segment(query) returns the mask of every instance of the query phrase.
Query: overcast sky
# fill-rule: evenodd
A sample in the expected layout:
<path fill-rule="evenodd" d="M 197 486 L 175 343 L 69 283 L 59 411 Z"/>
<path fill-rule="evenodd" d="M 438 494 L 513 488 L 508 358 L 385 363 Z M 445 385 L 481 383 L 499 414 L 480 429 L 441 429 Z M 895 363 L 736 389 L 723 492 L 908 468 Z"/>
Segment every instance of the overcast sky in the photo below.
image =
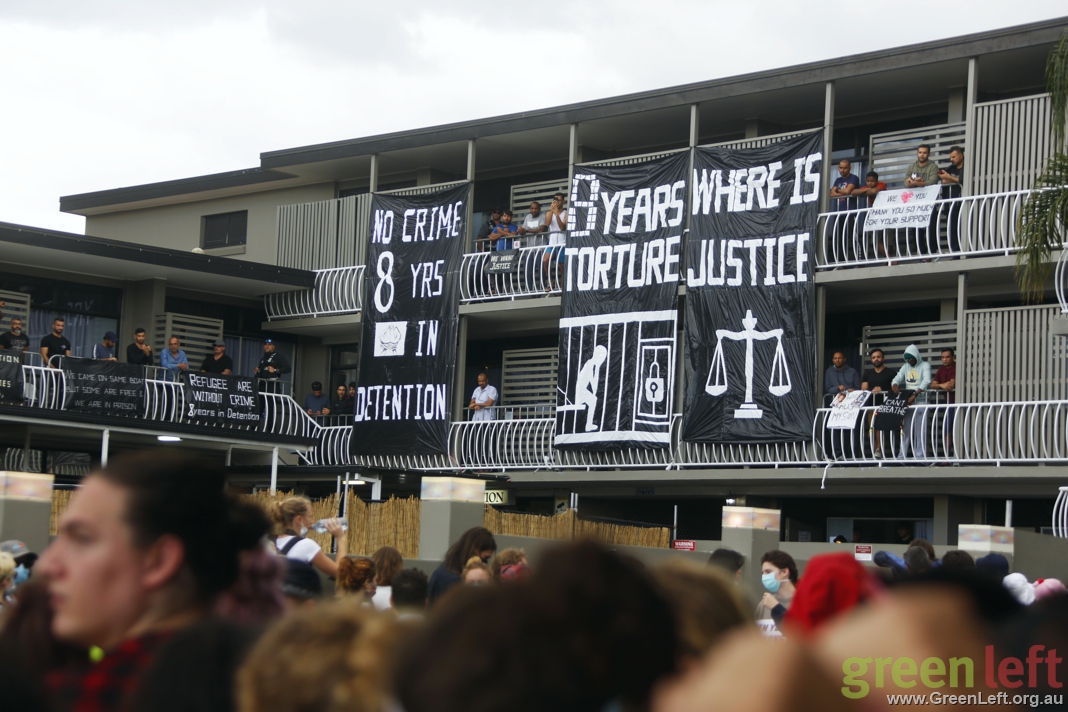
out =
<path fill-rule="evenodd" d="M 189 0 L 171 4 L 103 0 L 0 0 L 0 220 L 83 233 L 83 218 L 58 212 L 58 196 L 258 166 L 259 152 L 520 111 L 756 71 L 1048 19 L 1065 14 L 1063 0 L 980 0 L 918 3 L 678 0 L 544 3 L 454 2 L 334 2 L 327 0 Z"/>

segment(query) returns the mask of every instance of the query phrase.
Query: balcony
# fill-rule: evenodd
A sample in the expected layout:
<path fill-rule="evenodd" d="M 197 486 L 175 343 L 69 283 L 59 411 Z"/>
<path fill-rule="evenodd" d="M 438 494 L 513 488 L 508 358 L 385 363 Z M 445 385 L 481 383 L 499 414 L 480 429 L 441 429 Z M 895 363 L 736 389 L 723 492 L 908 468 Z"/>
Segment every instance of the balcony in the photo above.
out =
<path fill-rule="evenodd" d="M 391 469 L 435 471 L 490 471 L 560 469 L 597 470 L 636 469 L 676 470 L 694 468 L 873 466 L 1062 464 L 1068 463 L 1068 400 L 1047 401 L 914 405 L 907 446 L 903 453 L 901 432 L 886 433 L 877 448 L 871 425 L 876 407 L 863 408 L 855 428 L 844 430 L 826 428 L 830 408 L 818 409 L 811 440 L 788 443 L 724 444 L 687 443 L 681 440 L 681 414 L 673 416 L 671 448 L 661 450 L 627 449 L 605 452 L 558 451 L 552 446 L 556 419 L 539 414 L 505 420 L 453 422 L 448 455 L 353 458 L 349 453 L 351 427 L 343 424 L 320 429 L 320 445 L 302 456 L 309 465 L 352 465 Z"/>
<path fill-rule="evenodd" d="M 1 414 L 24 423 L 28 418 L 46 418 L 57 423 L 91 419 L 106 427 L 194 432 L 201 429 L 203 435 L 215 438 L 252 439 L 262 440 L 270 436 L 295 443 L 304 440 L 320 440 L 320 427 L 289 394 L 281 392 L 261 392 L 257 394 L 262 415 L 258 423 L 229 422 L 222 424 L 215 422 L 204 422 L 188 415 L 184 383 L 176 380 L 170 371 L 157 367 L 146 367 L 144 405 L 140 412 L 128 415 L 94 415 L 68 411 L 67 374 L 62 368 L 26 364 L 22 366 L 24 401 L 20 404 L 3 405 Z M 55 357 L 60 367 L 63 357 Z"/>
<path fill-rule="evenodd" d="M 269 321 L 360 313 L 362 306 L 362 297 L 364 265 L 357 265 L 318 270 L 315 271 L 315 285 L 313 289 L 292 291 L 265 295 L 264 301 Z"/>
<path fill-rule="evenodd" d="M 870 207 L 846 209 L 820 214 L 817 225 L 820 247 L 817 257 L 817 269 L 826 270 L 850 267 L 889 265 L 904 262 L 916 262 L 1014 254 L 1019 248 L 1016 238 L 1016 227 L 1024 203 L 1031 191 L 1019 190 L 1010 192 L 946 199 L 938 202 L 928 228 L 912 228 L 865 231 L 864 227 Z M 841 199 L 844 203 L 855 199 Z"/>
<path fill-rule="evenodd" d="M 492 252 L 480 252 L 465 254 L 461 266 L 461 303 L 487 301 L 498 301 L 561 294 L 560 270 L 556 267 L 564 245 L 519 247 L 517 262 L 514 271 L 503 273 L 490 272 Z"/>

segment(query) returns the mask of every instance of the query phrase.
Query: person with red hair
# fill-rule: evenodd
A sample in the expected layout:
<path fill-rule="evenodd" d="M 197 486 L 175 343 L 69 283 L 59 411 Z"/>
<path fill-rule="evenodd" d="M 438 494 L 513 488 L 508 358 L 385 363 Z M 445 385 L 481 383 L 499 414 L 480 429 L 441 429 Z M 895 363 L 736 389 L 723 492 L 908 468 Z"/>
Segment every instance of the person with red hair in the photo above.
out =
<path fill-rule="evenodd" d="M 810 560 L 798 585 L 792 603 L 783 620 L 783 624 L 788 633 L 792 630 L 807 634 L 811 633 L 833 618 L 852 609 L 876 595 L 879 590 L 877 582 L 850 553 L 842 552 L 817 555 Z"/>

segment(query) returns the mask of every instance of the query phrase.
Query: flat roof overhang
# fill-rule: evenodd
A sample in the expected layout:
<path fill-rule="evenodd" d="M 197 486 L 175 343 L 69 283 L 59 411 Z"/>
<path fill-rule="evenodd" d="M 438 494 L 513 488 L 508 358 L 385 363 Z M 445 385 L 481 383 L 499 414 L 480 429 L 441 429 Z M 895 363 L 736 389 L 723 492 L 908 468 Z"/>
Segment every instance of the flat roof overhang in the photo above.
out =
<path fill-rule="evenodd" d="M 169 285 L 184 289 L 243 297 L 257 297 L 270 293 L 314 288 L 315 276 L 313 272 L 223 257 L 149 246 L 8 223 L 0 223 L 0 265 L 20 265 L 121 280 L 166 279 Z"/>
<path fill-rule="evenodd" d="M 173 435 L 181 438 L 180 442 L 167 444 L 170 448 L 226 451 L 229 447 L 250 450 L 268 451 L 276 447 L 287 450 L 307 451 L 319 444 L 316 439 L 259 432 L 160 422 L 133 418 L 125 418 L 39 409 L 13 405 L 0 405 L 0 444 L 21 448 L 28 430 L 32 449 L 78 450 L 99 451 L 103 431 L 108 430 L 110 447 L 136 449 L 160 445 L 159 435 Z"/>

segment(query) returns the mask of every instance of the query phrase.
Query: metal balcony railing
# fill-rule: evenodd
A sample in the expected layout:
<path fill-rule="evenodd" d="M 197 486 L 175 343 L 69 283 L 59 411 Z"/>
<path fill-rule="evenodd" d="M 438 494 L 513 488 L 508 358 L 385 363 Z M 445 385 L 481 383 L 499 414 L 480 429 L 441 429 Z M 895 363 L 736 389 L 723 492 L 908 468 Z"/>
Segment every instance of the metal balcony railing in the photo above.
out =
<path fill-rule="evenodd" d="M 461 266 L 461 302 L 515 299 L 519 297 L 535 297 L 560 294 L 562 290 L 559 259 L 565 245 L 519 247 L 516 270 L 509 273 L 490 273 L 488 269 L 492 252 L 480 252 L 465 254 Z"/>
<path fill-rule="evenodd" d="M 362 297 L 364 265 L 316 270 L 315 288 L 264 295 L 264 301 L 269 321 L 288 319 L 359 313 L 362 307 Z"/>
<path fill-rule="evenodd" d="M 810 440 L 787 443 L 718 444 L 690 443 L 681 440 L 681 414 L 673 417 L 671 447 L 661 450 L 633 448 L 604 452 L 557 450 L 552 445 L 555 434 L 555 417 L 456 422 L 451 425 L 448 455 L 424 456 L 354 457 L 349 454 L 351 429 L 346 425 L 320 429 L 320 446 L 302 456 L 308 464 L 353 465 L 406 470 L 490 471 L 516 469 L 669 469 L 728 467 L 824 467 L 830 465 L 886 466 L 1068 463 L 1068 401 L 1019 402 L 915 405 L 902 429 L 877 435 L 871 426 L 876 407 L 863 408 L 852 429 L 828 429 L 826 425 L 830 409 L 818 409 Z"/>
<path fill-rule="evenodd" d="M 1026 190 L 939 200 L 928 228 L 885 229 L 865 232 L 864 227 L 870 207 L 848 209 L 820 214 L 817 226 L 820 248 L 817 258 L 817 269 L 828 269 L 924 261 L 937 259 L 1011 254 L 1020 248 L 1016 240 L 1016 228 L 1021 209 L 1030 191 Z"/>
<path fill-rule="evenodd" d="M 184 385 L 167 369 L 149 366 L 146 369 L 144 405 L 142 412 L 135 415 L 115 415 L 116 419 L 143 420 L 160 423 L 200 425 L 217 430 L 221 428 L 225 430 L 268 433 L 283 436 L 319 439 L 322 428 L 288 393 L 263 391 L 258 393 L 262 410 L 260 423 L 204 423 L 187 415 Z M 65 412 L 68 404 L 66 372 L 60 368 L 29 365 L 22 365 L 24 408 Z M 263 383 L 267 389 L 277 385 Z"/>
<path fill-rule="evenodd" d="M 1055 537 L 1068 538 L 1068 487 L 1059 487 L 1059 494 L 1054 506 L 1053 519 L 1053 533 Z"/>

